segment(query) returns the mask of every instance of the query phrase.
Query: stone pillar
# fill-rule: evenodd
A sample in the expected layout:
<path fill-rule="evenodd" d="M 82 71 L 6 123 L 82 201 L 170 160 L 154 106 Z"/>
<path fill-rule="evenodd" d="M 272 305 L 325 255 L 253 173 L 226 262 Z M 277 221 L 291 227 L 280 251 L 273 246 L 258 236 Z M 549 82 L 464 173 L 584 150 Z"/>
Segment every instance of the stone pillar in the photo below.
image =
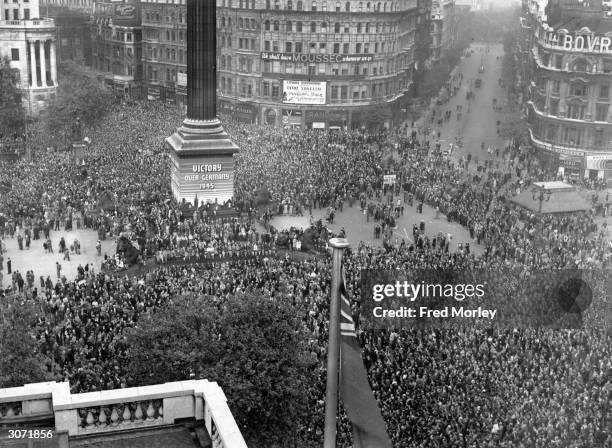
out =
<path fill-rule="evenodd" d="M 188 80 L 187 91 L 187 118 L 194 120 L 212 120 L 216 118 L 216 0 L 202 0 L 200 1 L 187 1 L 187 76 Z"/>
<path fill-rule="evenodd" d="M 39 52 L 41 71 L 41 86 L 46 88 L 47 84 L 46 69 L 45 41 L 39 41 Z"/>
<path fill-rule="evenodd" d="M 50 68 L 51 66 L 50 73 L 51 81 L 53 86 L 57 86 L 57 79 L 56 50 L 55 45 L 56 47 L 56 42 L 55 40 L 51 40 L 50 42 L 49 40 L 50 50 Z"/>
<path fill-rule="evenodd" d="M 28 41 L 29 46 L 30 50 L 30 81 L 32 87 L 37 87 L 37 76 L 36 57 L 35 52 L 36 48 L 35 41 Z"/>

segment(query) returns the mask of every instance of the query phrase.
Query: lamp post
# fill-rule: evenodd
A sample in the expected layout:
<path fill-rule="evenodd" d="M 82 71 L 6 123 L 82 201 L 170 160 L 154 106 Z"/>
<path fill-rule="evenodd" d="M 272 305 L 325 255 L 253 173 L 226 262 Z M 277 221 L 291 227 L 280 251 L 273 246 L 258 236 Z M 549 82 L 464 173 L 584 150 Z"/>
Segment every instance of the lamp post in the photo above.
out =
<path fill-rule="evenodd" d="M 551 192 L 542 188 L 540 189 L 536 189 L 532 190 L 532 198 L 534 201 L 537 200 L 539 204 L 538 209 L 538 213 L 542 213 L 542 206 L 543 202 L 547 202 L 549 201 L 551 196 Z"/>

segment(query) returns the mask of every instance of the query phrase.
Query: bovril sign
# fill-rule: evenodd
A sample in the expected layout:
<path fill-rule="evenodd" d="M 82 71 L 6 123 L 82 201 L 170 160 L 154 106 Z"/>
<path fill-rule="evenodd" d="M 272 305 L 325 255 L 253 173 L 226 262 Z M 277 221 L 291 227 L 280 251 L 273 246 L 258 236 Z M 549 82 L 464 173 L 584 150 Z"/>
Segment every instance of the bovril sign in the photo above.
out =
<path fill-rule="evenodd" d="M 564 50 L 579 52 L 594 53 L 612 54 L 612 38 L 607 36 L 587 35 L 580 34 L 552 33 L 546 33 L 546 42 L 550 45 L 557 47 Z"/>

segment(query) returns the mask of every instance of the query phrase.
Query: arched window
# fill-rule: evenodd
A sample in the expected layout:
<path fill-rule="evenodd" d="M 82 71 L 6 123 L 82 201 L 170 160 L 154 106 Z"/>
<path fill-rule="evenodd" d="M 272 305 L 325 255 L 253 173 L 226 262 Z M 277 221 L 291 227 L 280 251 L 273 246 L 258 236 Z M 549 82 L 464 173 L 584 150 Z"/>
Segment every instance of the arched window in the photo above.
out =
<path fill-rule="evenodd" d="M 340 33 L 340 23 L 335 23 L 334 28 L 334 32 L 336 33 Z"/>
<path fill-rule="evenodd" d="M 268 20 L 267 19 L 264 23 L 264 30 L 266 31 L 270 31 L 270 21 Z"/>
<path fill-rule="evenodd" d="M 346 12 L 350 12 L 350 2 L 346 2 L 345 5 L 345 10 Z"/>
<path fill-rule="evenodd" d="M 310 27 L 310 32 L 312 33 L 316 33 L 316 24 L 315 22 L 311 22 Z"/>
<path fill-rule="evenodd" d="M 362 31 L 362 23 L 357 23 L 357 33 L 361 33 Z"/>
<path fill-rule="evenodd" d="M 573 71 L 584 72 L 588 72 L 589 70 L 589 65 L 585 59 L 579 59 L 574 62 L 573 67 Z"/>
<path fill-rule="evenodd" d="M 303 2 L 302 0 L 298 0 L 297 3 L 297 10 L 299 11 L 303 10 Z"/>
<path fill-rule="evenodd" d="M 327 24 L 326 22 L 322 22 L 321 25 L 321 31 L 322 33 L 326 33 L 327 31 Z"/>
<path fill-rule="evenodd" d="M 293 4 L 292 0 L 287 0 L 287 8 L 288 10 L 292 10 L 293 8 Z"/>
<path fill-rule="evenodd" d="M 273 30 L 275 31 L 279 31 L 280 27 L 279 25 L 279 21 L 274 21 L 273 26 Z"/>
<path fill-rule="evenodd" d="M 292 27 L 292 23 L 291 21 L 287 21 L 286 24 L 286 31 L 290 32 L 293 31 Z"/>
<path fill-rule="evenodd" d="M 313 11 L 317 11 L 317 2 L 314 0 L 313 0 L 311 4 L 311 10 Z"/>
<path fill-rule="evenodd" d="M 297 21 L 299 22 L 296 22 L 296 31 L 298 32 L 302 32 L 303 30 L 303 25 L 301 21 Z"/>
<path fill-rule="evenodd" d="M 370 25 L 371 24 L 367 23 L 365 25 L 365 33 L 369 33 L 370 31 Z"/>

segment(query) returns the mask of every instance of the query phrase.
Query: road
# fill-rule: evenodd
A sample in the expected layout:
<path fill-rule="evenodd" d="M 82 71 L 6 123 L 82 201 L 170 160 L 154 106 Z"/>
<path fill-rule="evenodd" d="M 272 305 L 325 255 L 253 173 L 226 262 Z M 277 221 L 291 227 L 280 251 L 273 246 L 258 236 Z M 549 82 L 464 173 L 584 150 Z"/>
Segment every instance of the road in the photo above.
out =
<path fill-rule="evenodd" d="M 432 128 L 434 132 L 440 131 L 443 150 L 449 143 L 454 141 L 456 136 L 461 136 L 463 140 L 463 148 L 459 148 L 453 151 L 453 158 L 457 159 L 470 154 L 481 162 L 488 157 L 487 150 L 488 146 L 504 149 L 505 143 L 497 134 L 497 122 L 503 122 L 508 113 L 506 106 L 503 112 L 498 112 L 493 109 L 493 98 L 497 99 L 498 104 L 506 105 L 506 95 L 505 90 L 497 84 L 502 72 L 503 48 L 502 44 L 494 45 L 475 44 L 470 47 L 475 51 L 472 55 L 461 59 L 454 72 L 463 74 L 459 92 L 445 104 L 436 108 L 443 113 L 448 110 L 452 112 L 451 119 L 440 127 L 436 125 Z M 462 119 L 457 121 L 457 105 L 463 105 Z M 470 101 L 466 101 L 466 94 L 470 89 L 476 96 Z M 482 78 L 482 88 L 473 87 L 476 78 Z M 478 73 L 479 65 L 484 65 L 484 73 Z M 484 150 L 480 148 L 482 143 L 486 144 Z"/>

